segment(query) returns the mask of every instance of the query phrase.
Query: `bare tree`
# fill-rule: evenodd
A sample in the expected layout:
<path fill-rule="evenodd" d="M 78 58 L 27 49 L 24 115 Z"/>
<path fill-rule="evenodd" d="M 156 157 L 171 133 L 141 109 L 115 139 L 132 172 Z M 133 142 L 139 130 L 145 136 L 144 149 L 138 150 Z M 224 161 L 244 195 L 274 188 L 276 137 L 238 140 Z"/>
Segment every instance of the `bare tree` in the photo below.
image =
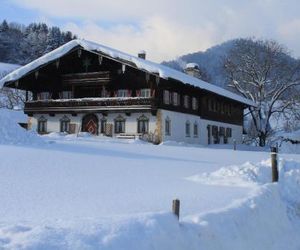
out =
<path fill-rule="evenodd" d="M 265 146 L 267 139 L 272 133 L 272 129 L 270 125 L 270 119 L 274 114 L 283 112 L 294 104 L 296 86 L 300 84 L 299 62 L 290 57 L 286 49 L 275 41 L 267 40 L 239 39 L 225 60 L 224 66 L 228 77 L 229 85 L 239 94 L 254 101 L 258 107 L 250 107 L 249 112 L 252 118 L 252 122 L 256 132 L 259 142 L 259 146 Z"/>
<path fill-rule="evenodd" d="M 21 109 L 24 107 L 25 99 L 26 98 L 25 95 L 24 91 L 18 90 L 17 89 L 1 88 L 0 91 L 0 108 L 2 108 L 13 109 L 17 107 Z"/>

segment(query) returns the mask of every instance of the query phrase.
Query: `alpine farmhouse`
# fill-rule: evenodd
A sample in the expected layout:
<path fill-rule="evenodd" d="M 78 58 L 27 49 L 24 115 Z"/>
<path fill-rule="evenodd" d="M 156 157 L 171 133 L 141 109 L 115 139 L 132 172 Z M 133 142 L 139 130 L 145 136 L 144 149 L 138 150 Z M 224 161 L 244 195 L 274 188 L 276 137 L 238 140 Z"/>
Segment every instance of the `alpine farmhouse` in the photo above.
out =
<path fill-rule="evenodd" d="M 26 91 L 26 99 L 24 111 L 28 116 L 28 128 L 36 131 L 41 134 L 53 132 L 62 132 L 71 133 L 88 132 L 92 134 L 124 138 L 139 136 L 152 142 L 157 143 L 168 141 L 174 141 L 205 145 L 210 144 L 241 142 L 243 130 L 243 112 L 245 108 L 255 105 L 252 101 L 209 83 L 203 81 L 195 77 L 198 69 L 196 64 L 189 64 L 185 73 L 180 72 L 159 64 L 147 60 L 143 51 L 136 57 L 95 43 L 83 40 L 74 40 L 12 72 L 0 81 L 0 86 L 19 89 Z"/>

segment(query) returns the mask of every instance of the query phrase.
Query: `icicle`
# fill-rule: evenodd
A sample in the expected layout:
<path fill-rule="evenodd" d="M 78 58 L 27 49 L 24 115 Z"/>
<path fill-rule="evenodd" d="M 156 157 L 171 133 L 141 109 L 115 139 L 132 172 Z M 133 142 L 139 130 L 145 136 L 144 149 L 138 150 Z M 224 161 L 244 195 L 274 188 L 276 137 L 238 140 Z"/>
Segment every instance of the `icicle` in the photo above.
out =
<path fill-rule="evenodd" d="M 79 48 L 77 52 L 78 54 L 79 59 L 80 58 L 82 54 L 82 50 L 80 49 Z"/>
<path fill-rule="evenodd" d="M 36 71 L 35 74 L 35 78 L 37 79 L 39 75 L 39 71 Z"/>
<path fill-rule="evenodd" d="M 126 65 L 122 64 L 122 73 L 124 74 L 126 69 Z"/>
<path fill-rule="evenodd" d="M 56 60 L 55 64 L 57 69 L 59 68 L 60 64 L 60 60 L 58 60 L 60 59 Z"/>
<path fill-rule="evenodd" d="M 160 77 L 158 76 L 156 76 L 156 84 L 159 84 L 160 80 Z"/>

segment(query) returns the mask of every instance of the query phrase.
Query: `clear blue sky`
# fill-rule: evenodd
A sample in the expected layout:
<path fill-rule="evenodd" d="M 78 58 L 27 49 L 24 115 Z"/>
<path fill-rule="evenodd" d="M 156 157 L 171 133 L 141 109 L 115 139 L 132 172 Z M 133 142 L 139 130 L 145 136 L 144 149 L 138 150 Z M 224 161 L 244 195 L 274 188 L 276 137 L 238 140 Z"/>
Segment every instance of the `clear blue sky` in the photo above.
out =
<path fill-rule="evenodd" d="M 115 0 L 111 1 L 103 0 L 0 0 L 0 19 L 6 19 L 10 22 L 17 22 L 25 24 L 32 22 L 45 22 L 50 25 L 55 25 L 65 30 L 70 30 L 81 37 L 132 53 L 136 53 L 142 49 L 147 50 L 148 58 L 158 61 L 165 59 L 171 59 L 182 54 L 206 49 L 211 46 L 236 37 L 253 37 L 274 39 L 286 45 L 296 57 L 300 57 L 300 0 L 209 0 L 188 0 L 184 1 L 172 0 Z"/>

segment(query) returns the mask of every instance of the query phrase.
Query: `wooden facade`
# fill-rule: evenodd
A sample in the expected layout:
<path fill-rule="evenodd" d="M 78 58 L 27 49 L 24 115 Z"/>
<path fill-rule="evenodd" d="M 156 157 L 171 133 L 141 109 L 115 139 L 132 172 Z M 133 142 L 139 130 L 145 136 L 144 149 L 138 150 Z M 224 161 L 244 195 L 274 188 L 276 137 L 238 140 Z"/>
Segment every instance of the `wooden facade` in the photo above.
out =
<path fill-rule="evenodd" d="M 170 78 L 166 79 L 156 74 L 140 69 L 131 62 L 109 56 L 98 52 L 88 51 L 79 46 L 74 48 L 59 58 L 38 67 L 22 76 L 18 81 L 8 82 L 6 86 L 26 90 L 26 101 L 24 110 L 27 115 L 38 117 L 39 121 L 37 129 L 41 133 L 47 132 L 46 125 L 42 126 L 46 116 L 53 117 L 57 115 L 60 126 L 60 131 L 64 132 L 68 126 L 68 132 L 79 130 L 71 120 L 80 114 L 81 124 L 81 130 L 95 134 L 102 133 L 107 135 L 123 131 L 122 119 L 132 115 L 149 114 L 156 117 L 156 127 L 155 132 L 161 142 L 164 135 L 171 136 L 167 133 L 162 131 L 166 124 L 163 110 L 188 115 L 192 119 L 200 119 L 219 123 L 216 136 L 216 125 L 207 124 L 208 144 L 212 140 L 216 143 L 217 139 L 210 139 L 210 134 L 215 138 L 224 137 L 224 144 L 226 138 L 231 137 L 231 131 L 226 124 L 242 127 L 243 123 L 243 111 L 247 104 L 219 95 L 214 92 Z M 120 116 L 121 121 L 115 121 L 114 130 L 111 123 L 106 125 L 104 129 L 102 122 L 96 114 L 104 117 L 115 113 L 117 117 L 122 113 L 126 116 Z M 187 119 L 186 126 L 187 136 L 191 136 L 191 131 L 197 131 L 199 124 L 191 123 Z M 149 117 L 144 117 L 146 121 L 137 120 L 137 134 L 146 129 Z M 192 135 L 198 137 L 198 132 Z"/>

